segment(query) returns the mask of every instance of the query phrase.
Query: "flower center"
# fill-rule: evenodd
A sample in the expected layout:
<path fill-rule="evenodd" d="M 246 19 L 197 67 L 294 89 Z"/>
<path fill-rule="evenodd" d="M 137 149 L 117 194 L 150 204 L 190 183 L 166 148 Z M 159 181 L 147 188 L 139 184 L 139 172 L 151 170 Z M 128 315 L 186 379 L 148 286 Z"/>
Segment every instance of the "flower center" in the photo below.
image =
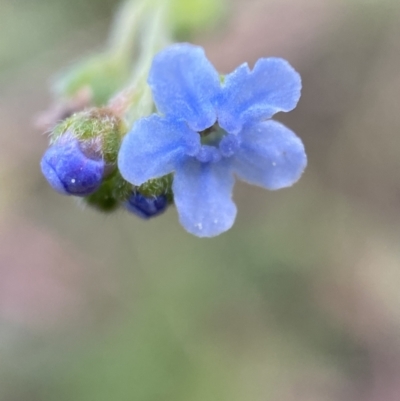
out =
<path fill-rule="evenodd" d="M 207 163 L 211 162 L 214 163 L 219 161 L 223 158 L 231 157 L 235 153 L 239 146 L 239 138 L 235 135 L 231 135 L 219 126 L 218 121 L 214 125 L 208 128 L 203 131 L 199 132 L 201 146 L 195 156 L 200 162 Z"/>
<path fill-rule="evenodd" d="M 226 131 L 219 127 L 218 123 L 215 123 L 214 125 L 199 133 L 201 138 L 201 144 L 216 147 L 218 147 L 223 137 L 227 135 Z"/>

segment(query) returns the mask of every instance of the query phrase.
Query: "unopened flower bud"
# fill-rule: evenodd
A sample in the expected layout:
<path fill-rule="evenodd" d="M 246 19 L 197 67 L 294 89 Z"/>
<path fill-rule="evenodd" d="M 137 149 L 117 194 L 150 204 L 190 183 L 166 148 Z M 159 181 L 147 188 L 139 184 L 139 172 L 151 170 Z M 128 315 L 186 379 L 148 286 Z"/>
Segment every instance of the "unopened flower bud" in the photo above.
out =
<path fill-rule="evenodd" d="M 60 193 L 69 195 L 84 196 L 91 194 L 99 189 L 104 179 L 108 177 L 115 169 L 118 152 L 125 127 L 121 120 L 108 109 L 93 109 L 75 114 L 58 125 L 54 130 L 51 137 L 51 145 L 42 158 L 41 165 L 42 172 L 53 189 Z"/>
<path fill-rule="evenodd" d="M 41 165 L 42 172 L 53 189 L 62 194 L 67 195 L 84 196 L 94 192 L 98 189 L 101 184 L 103 178 L 105 167 L 105 161 L 101 158 L 88 157 L 83 151 L 78 140 L 74 138 L 67 139 L 63 137 L 47 150 L 42 158 Z"/>
<path fill-rule="evenodd" d="M 148 219 L 157 216 L 161 214 L 165 211 L 169 204 L 169 202 L 166 195 L 154 196 L 147 197 L 143 195 L 138 192 L 132 192 L 132 193 L 124 204 L 125 208 L 130 212 L 144 219 Z"/>

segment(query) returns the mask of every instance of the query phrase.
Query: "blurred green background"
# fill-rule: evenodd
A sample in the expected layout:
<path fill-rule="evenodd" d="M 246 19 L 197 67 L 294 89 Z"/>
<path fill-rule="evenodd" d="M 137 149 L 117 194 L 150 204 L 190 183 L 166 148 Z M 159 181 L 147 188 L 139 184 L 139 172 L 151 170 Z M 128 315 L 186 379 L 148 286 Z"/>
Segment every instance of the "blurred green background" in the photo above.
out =
<path fill-rule="evenodd" d="M 36 116 L 50 104 L 49 83 L 54 73 L 104 44 L 111 18 L 119 3 L 115 0 L 0 0 L 0 401 L 137 401 L 399 401 L 400 395 L 400 5 L 399 1 L 301 0 L 231 0 L 229 18 L 218 27 L 195 37 L 221 72 L 229 72 L 245 60 L 252 64 L 261 56 L 279 56 L 288 59 L 302 75 L 304 88 L 301 103 L 293 113 L 277 116 L 304 140 L 310 163 L 301 181 L 289 189 L 271 193 L 239 182 L 234 192 L 239 211 L 236 225 L 227 233 L 215 239 L 197 239 L 181 229 L 174 209 L 147 223 L 125 213 L 103 216 L 53 192 L 40 174 L 39 160 L 47 145 L 47 137 L 33 127 Z"/>

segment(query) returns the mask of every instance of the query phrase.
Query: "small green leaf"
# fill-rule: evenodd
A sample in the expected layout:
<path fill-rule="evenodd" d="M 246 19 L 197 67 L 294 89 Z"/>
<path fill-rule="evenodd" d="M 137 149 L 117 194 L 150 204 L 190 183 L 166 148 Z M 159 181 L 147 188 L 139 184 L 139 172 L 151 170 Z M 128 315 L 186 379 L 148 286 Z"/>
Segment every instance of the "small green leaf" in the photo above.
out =
<path fill-rule="evenodd" d="M 129 66 L 118 58 L 113 57 L 109 52 L 99 54 L 90 56 L 67 69 L 56 78 L 54 84 L 54 89 L 57 95 L 64 97 L 71 97 L 75 95 L 83 88 L 90 88 L 92 95 L 92 101 L 93 105 L 100 106 L 105 105 L 112 96 L 123 87 L 129 78 L 130 72 Z"/>

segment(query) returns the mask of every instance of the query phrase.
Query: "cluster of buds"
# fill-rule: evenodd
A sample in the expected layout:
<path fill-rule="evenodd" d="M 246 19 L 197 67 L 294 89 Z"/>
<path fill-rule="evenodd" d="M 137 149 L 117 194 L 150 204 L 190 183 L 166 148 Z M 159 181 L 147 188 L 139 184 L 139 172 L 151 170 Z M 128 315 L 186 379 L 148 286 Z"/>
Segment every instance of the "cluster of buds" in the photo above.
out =
<path fill-rule="evenodd" d="M 50 137 L 50 144 L 41 161 L 42 172 L 52 188 L 61 194 L 82 197 L 85 203 L 105 212 L 109 212 L 122 207 L 143 218 L 150 218 L 163 212 L 172 201 L 171 182 L 171 177 L 163 177 L 157 180 L 152 180 L 140 187 L 136 187 L 124 180 L 118 171 L 117 159 L 122 139 L 127 129 L 125 122 L 110 108 L 91 108 L 72 115 L 57 125 L 53 130 Z"/>
<path fill-rule="evenodd" d="M 160 214 L 173 203 L 172 184 L 172 176 L 159 177 L 137 186 L 126 181 L 119 172 L 117 161 L 122 140 L 135 119 L 150 113 L 154 107 L 149 89 L 146 83 L 147 73 L 154 53 L 164 45 L 173 30 L 173 26 L 166 24 L 170 10 L 163 0 L 126 0 L 117 14 L 107 48 L 99 54 L 94 54 L 68 69 L 57 78 L 53 87 L 60 101 L 56 103 L 58 107 L 45 115 L 45 123 L 41 124 L 44 129 L 50 130 L 50 144 L 41 161 L 41 171 L 52 188 L 60 194 L 79 197 L 83 203 L 104 212 L 110 212 L 122 208 L 142 218 L 147 219 Z M 187 2 L 179 0 L 173 0 L 174 8 L 179 8 Z M 198 6 L 208 10 L 205 3 L 201 0 Z M 128 77 L 133 64 L 133 75 Z M 81 101 L 83 93 L 85 101 Z"/>

